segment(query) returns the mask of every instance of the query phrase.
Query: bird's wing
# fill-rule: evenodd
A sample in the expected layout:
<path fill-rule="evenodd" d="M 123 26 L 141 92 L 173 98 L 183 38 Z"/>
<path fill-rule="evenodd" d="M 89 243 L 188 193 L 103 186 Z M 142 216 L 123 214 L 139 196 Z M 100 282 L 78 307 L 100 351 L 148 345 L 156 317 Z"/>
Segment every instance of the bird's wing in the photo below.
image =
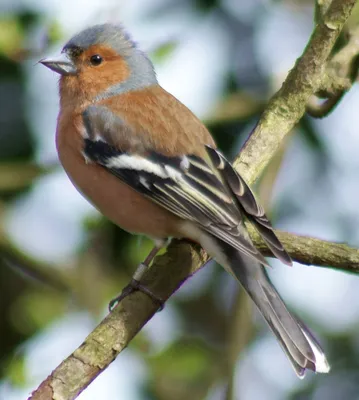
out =
<path fill-rule="evenodd" d="M 255 247 L 245 229 L 241 209 L 237 203 L 241 199 L 233 194 L 233 190 L 221 168 L 221 164 L 216 163 L 215 150 L 209 147 L 207 149 L 209 156 L 207 160 L 194 155 L 184 155 L 173 157 L 168 157 L 153 151 L 144 151 L 138 152 L 124 151 L 114 144 L 113 137 L 124 135 L 131 130 L 122 120 L 113 116 L 109 110 L 103 107 L 90 106 L 83 115 L 86 132 L 83 151 L 85 158 L 100 165 L 134 189 L 179 217 L 194 222 L 210 233 L 224 241 L 245 254 L 254 258 L 267 266 L 265 259 Z"/>
<path fill-rule="evenodd" d="M 206 145 L 208 155 L 209 155 L 214 166 L 220 173 L 237 200 L 239 206 L 243 209 L 245 216 L 249 219 L 275 256 L 284 263 L 288 265 L 292 265 L 292 260 L 275 234 L 273 228 L 262 207 L 257 201 L 252 191 L 240 175 L 236 172 L 232 166 L 220 152 Z"/>

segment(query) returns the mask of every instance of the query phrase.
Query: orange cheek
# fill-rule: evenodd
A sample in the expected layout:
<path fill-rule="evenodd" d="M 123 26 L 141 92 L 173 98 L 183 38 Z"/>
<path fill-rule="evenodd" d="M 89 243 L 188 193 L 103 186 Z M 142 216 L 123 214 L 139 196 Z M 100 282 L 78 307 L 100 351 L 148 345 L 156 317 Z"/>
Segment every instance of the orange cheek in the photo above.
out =
<path fill-rule="evenodd" d="M 122 60 L 118 60 L 114 61 L 110 61 L 102 66 L 97 67 L 90 67 L 85 70 L 83 70 L 80 79 L 80 84 L 82 88 L 86 93 L 86 97 L 90 99 L 94 98 L 99 94 L 105 91 L 109 88 L 114 85 L 125 81 L 129 78 L 130 74 L 129 68 L 126 63 Z"/>

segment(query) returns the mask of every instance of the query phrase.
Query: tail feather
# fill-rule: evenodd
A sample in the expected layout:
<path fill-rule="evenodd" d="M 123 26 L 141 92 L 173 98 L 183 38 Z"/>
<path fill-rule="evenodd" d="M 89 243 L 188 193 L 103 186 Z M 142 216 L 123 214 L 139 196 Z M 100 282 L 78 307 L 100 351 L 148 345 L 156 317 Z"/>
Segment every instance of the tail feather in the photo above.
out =
<path fill-rule="evenodd" d="M 298 351 L 297 347 L 292 345 L 292 340 L 288 334 L 284 331 L 280 331 L 275 327 L 279 325 L 277 323 L 273 322 L 271 318 L 265 318 L 270 328 L 275 335 L 279 344 L 290 361 L 295 372 L 300 378 L 303 378 L 305 374 L 306 368 L 310 369 L 315 370 L 315 366 L 313 362 L 310 368 L 305 365 L 309 365 L 307 361 L 303 355 Z"/>
<path fill-rule="evenodd" d="M 291 342 L 295 343 L 298 350 L 305 358 L 315 363 L 315 356 L 311 346 L 308 346 L 308 340 L 304 334 L 302 329 L 297 320 L 289 311 L 278 293 L 271 283 L 262 267 L 260 267 L 261 271 L 261 278 L 258 280 L 254 280 L 258 285 L 258 290 L 254 289 L 252 296 L 255 298 L 258 291 L 262 289 L 265 294 L 265 298 L 269 303 L 272 312 L 270 313 L 269 317 L 277 319 L 278 323 L 275 325 L 279 327 L 280 332 L 283 332 L 289 335 Z M 259 308 L 262 303 L 262 299 L 259 295 L 255 301 Z"/>
<path fill-rule="evenodd" d="M 297 375 L 301 378 L 304 376 L 306 369 L 310 369 L 316 372 L 328 372 L 330 368 L 325 356 L 319 344 L 313 336 L 301 321 L 290 313 L 280 296 L 270 281 L 262 265 L 243 254 L 229 245 L 216 238 L 212 237 L 210 241 L 207 236 L 205 248 L 217 261 L 239 281 L 252 299 L 265 319 L 267 323 L 277 338 L 279 343 L 290 361 Z"/>

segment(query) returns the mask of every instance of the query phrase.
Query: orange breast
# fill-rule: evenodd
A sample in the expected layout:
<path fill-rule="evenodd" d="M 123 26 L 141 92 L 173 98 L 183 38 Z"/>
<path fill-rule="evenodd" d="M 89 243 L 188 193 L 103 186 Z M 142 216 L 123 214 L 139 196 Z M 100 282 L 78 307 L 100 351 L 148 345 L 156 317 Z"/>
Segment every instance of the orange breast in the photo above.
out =
<path fill-rule="evenodd" d="M 60 160 L 69 177 L 77 189 L 103 214 L 120 227 L 130 232 L 141 233 L 158 238 L 164 238 L 170 236 L 177 237 L 180 219 L 135 191 L 100 166 L 92 163 L 87 164 L 82 154 L 83 146 L 83 137 L 81 133 L 83 129 L 82 113 L 89 104 L 89 100 L 74 98 L 63 93 L 58 125 L 56 142 Z M 204 144 L 215 145 L 211 135 L 199 119 L 181 103 L 159 86 L 153 86 L 138 92 L 130 92 L 101 101 L 99 105 L 108 107 L 131 128 L 125 134 L 130 137 L 123 137 L 125 132 L 109 131 L 111 143 L 123 150 L 134 150 L 134 143 L 142 143 L 144 148 L 153 150 L 169 156 L 175 156 L 185 154 L 195 154 L 201 156 L 206 156 Z"/>
<path fill-rule="evenodd" d="M 63 114 L 59 116 L 56 144 L 60 160 L 69 178 L 82 195 L 104 215 L 117 225 L 129 232 L 140 233 L 155 238 L 176 237 L 176 226 L 180 219 L 141 195 L 112 175 L 102 167 L 92 163 L 87 164 L 82 154 L 82 139 L 78 132 L 77 122 L 81 121 L 80 117 L 71 123 L 64 123 L 69 120 Z"/>

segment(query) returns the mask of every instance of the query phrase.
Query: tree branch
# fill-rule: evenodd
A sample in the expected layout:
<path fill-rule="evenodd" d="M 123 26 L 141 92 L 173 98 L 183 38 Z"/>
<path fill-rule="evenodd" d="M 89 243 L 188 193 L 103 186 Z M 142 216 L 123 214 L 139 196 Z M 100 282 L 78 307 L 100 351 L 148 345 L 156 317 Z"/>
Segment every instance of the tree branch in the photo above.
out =
<path fill-rule="evenodd" d="M 327 63 L 326 67 L 326 71 L 323 75 L 321 85 L 318 92 L 311 98 L 307 105 L 307 111 L 312 117 L 321 118 L 328 115 L 338 104 L 345 94 L 351 87 L 357 78 L 359 65 L 359 26 L 348 31 L 346 44 L 335 54 L 331 58 Z M 325 98 L 321 103 L 318 98 Z"/>
<path fill-rule="evenodd" d="M 318 90 L 326 61 L 356 1 L 352 0 L 333 0 L 326 13 L 318 23 L 304 52 L 290 72 L 282 87 L 269 103 L 258 124 L 237 159 L 235 165 L 248 183 L 252 183 L 262 172 L 276 152 L 281 143 L 304 113 L 309 97 Z M 105 369 L 128 344 L 144 325 L 156 312 L 156 306 L 144 293 L 136 292 L 126 298 L 107 316 L 78 349 L 59 365 L 31 396 L 32 400 L 59 399 L 63 400 L 74 399 Z M 208 257 L 203 250 L 184 241 L 174 241 L 169 247 L 167 253 L 157 258 L 142 283 L 165 300 L 176 291 L 184 281 L 198 270 L 208 261 Z M 359 263 L 358 250 L 310 238 L 297 237 L 292 235 L 281 233 L 280 238 L 295 260 L 307 264 L 313 261 L 320 265 L 326 265 L 329 261 L 332 266 L 344 269 L 349 263 L 352 270 L 357 270 Z M 339 251 L 344 260 L 337 257 Z"/>
<path fill-rule="evenodd" d="M 327 12 L 316 26 L 309 42 L 304 52 L 288 75 L 280 90 L 271 99 L 254 131 L 244 146 L 234 165 L 248 183 L 252 183 L 258 178 L 278 149 L 281 143 L 304 114 L 308 101 L 313 94 L 317 92 L 321 85 L 323 75 L 327 60 L 342 29 L 346 20 L 357 0 L 333 0 Z"/>
<path fill-rule="evenodd" d="M 93 381 L 116 357 L 120 352 L 126 348 L 131 340 L 157 311 L 157 307 L 143 292 L 135 292 L 126 298 L 95 328 L 78 349 L 57 367 L 32 395 L 31 400 L 68 399 L 73 399 Z M 163 255 L 156 257 L 155 262 L 150 271 L 145 277 L 144 284 L 163 299 L 168 299 L 183 283 L 209 260 L 207 254 L 198 246 L 194 246 L 184 241 L 175 240 L 170 245 L 167 252 Z M 346 245 L 328 242 L 313 238 L 297 236 L 282 232 L 276 232 L 291 256 L 296 261 L 308 265 L 313 262 L 322 266 L 330 265 L 335 268 L 357 272 L 359 271 L 359 250 L 351 248 Z M 258 235 L 253 236 L 254 242 L 265 255 L 270 255 L 270 252 Z"/>
<path fill-rule="evenodd" d="M 305 265 L 315 265 L 325 267 L 329 267 L 347 272 L 359 273 L 359 249 L 353 248 L 345 244 L 326 241 L 316 238 L 291 234 L 286 232 L 275 231 L 276 233 L 293 260 Z M 256 232 L 252 237 L 255 244 L 265 256 L 271 256 L 270 252 L 263 241 Z"/>
<path fill-rule="evenodd" d="M 62 292 L 70 292 L 70 284 L 69 286 L 70 279 L 66 279 L 65 274 L 53 268 L 47 264 L 39 261 L 21 251 L 10 239 L 6 233 L 3 226 L 0 223 L 0 261 L 2 260 L 15 270 L 32 279 L 48 285 L 53 288 Z M 5 219 L 5 205 L 0 201 L 0 221 Z"/>

